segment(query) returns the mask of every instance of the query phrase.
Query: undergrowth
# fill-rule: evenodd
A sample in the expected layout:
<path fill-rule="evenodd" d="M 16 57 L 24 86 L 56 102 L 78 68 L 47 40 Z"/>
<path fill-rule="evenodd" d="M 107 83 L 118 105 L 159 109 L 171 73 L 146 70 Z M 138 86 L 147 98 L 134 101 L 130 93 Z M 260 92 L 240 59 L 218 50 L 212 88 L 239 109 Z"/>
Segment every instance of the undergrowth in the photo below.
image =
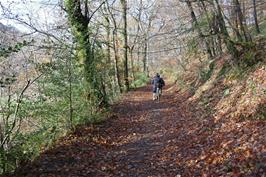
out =
<path fill-rule="evenodd" d="M 222 117 L 224 113 L 227 117 L 236 118 L 258 120 L 265 120 L 266 110 L 265 104 L 266 96 L 266 88 L 263 89 L 263 83 L 265 79 L 265 67 L 266 62 L 265 58 L 266 54 L 264 50 L 265 39 L 260 38 L 252 43 L 241 43 L 242 49 L 240 57 L 236 63 L 230 55 L 224 55 L 211 61 L 205 57 L 205 60 L 199 60 L 197 63 L 194 57 L 192 62 L 187 65 L 188 71 L 180 72 L 177 78 L 178 86 L 182 89 L 190 89 L 193 94 L 189 100 L 197 101 L 201 107 L 205 109 L 205 111 L 217 115 L 221 114 Z"/>
<path fill-rule="evenodd" d="M 146 85 L 149 81 L 149 79 L 145 73 L 139 72 L 137 73 L 136 74 L 136 78 L 131 84 L 131 88 L 138 88 Z"/>

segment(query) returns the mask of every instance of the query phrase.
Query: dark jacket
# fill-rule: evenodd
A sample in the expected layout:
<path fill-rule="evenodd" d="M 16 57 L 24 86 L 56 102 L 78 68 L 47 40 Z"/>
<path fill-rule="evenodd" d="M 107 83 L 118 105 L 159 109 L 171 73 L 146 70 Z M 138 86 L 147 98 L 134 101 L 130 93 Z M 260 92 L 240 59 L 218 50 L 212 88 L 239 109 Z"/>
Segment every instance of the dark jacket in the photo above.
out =
<path fill-rule="evenodd" d="M 164 81 L 161 77 L 155 76 L 152 81 L 153 88 L 153 92 L 156 93 L 157 87 L 161 89 L 162 89 L 163 86 L 165 86 L 165 82 Z"/>

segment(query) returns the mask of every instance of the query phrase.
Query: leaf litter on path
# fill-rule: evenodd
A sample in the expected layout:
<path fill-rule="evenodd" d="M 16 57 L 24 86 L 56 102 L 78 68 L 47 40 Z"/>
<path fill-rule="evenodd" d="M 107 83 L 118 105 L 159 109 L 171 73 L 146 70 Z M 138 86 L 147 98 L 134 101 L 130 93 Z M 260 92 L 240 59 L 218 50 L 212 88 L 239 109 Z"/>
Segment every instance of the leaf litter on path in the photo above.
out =
<path fill-rule="evenodd" d="M 71 134 L 59 140 L 54 148 L 43 153 L 40 157 L 30 164 L 18 171 L 17 176 L 49 176 L 53 177 L 58 176 L 74 177 L 83 176 L 141 176 L 146 177 L 165 176 L 169 177 L 192 176 L 262 176 L 266 174 L 266 151 L 265 122 L 261 121 L 255 121 L 237 122 L 233 120 L 227 120 L 216 122 L 213 116 L 203 111 L 197 102 L 188 102 L 189 94 L 177 92 L 165 92 L 160 102 L 152 101 L 151 97 L 150 88 L 144 87 L 133 92 L 129 92 L 119 104 L 113 106 L 114 116 L 99 125 L 91 126 L 83 126 Z"/>

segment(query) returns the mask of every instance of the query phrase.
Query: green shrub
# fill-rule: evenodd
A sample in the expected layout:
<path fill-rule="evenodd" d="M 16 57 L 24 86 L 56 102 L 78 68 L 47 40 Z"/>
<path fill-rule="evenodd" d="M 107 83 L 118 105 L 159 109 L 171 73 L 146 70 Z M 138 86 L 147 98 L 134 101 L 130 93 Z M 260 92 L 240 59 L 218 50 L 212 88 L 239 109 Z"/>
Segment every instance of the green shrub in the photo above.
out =
<path fill-rule="evenodd" d="M 243 56 L 243 64 L 244 62 L 247 66 L 251 66 L 257 63 L 256 62 L 255 52 L 254 52 L 250 50 L 248 51 L 246 51 Z"/>
<path fill-rule="evenodd" d="M 93 100 L 94 96 L 92 93 L 100 92 L 101 90 L 92 91 L 92 89 L 84 76 L 85 75 L 78 65 L 74 58 L 58 58 L 54 61 L 49 63 L 37 63 L 37 71 L 44 74 L 33 84 L 39 90 L 34 90 L 24 95 L 20 103 L 20 107 L 17 116 L 19 121 L 21 119 L 23 127 L 21 127 L 18 132 L 15 132 L 19 124 L 10 133 L 12 140 L 0 148 L 0 175 L 14 172 L 15 169 L 25 163 L 33 160 L 45 149 L 51 146 L 58 137 L 65 135 L 65 133 L 73 130 L 78 125 L 88 123 L 96 123 L 102 121 L 104 117 L 103 113 L 106 109 L 102 106 L 100 112 L 98 108 L 99 100 Z M 99 68 L 98 78 L 107 78 L 104 76 L 109 76 L 109 79 L 103 80 L 106 85 L 112 83 L 111 77 L 108 74 L 108 69 L 107 66 L 103 68 Z M 9 106 L 10 117 L 13 117 L 17 103 L 16 99 L 9 104 L 7 103 L 8 97 L 4 98 L 1 97 L 0 102 Z M 106 90 L 106 95 L 109 100 L 113 100 L 114 94 L 112 94 L 112 90 Z M 142 75 L 139 79 L 142 83 L 144 79 Z M 0 116 L 5 116 L 4 113 L 0 113 Z M 5 128 L 10 127 L 10 124 L 4 127 Z M 70 112 L 72 112 L 72 116 L 70 117 Z M 33 88 L 30 86 L 29 90 Z M 93 84 L 99 84 L 98 82 Z"/>
<path fill-rule="evenodd" d="M 136 88 L 144 86 L 149 82 L 149 79 L 145 73 L 141 72 L 137 73 L 136 74 L 136 80 L 131 83 L 131 87 Z"/>

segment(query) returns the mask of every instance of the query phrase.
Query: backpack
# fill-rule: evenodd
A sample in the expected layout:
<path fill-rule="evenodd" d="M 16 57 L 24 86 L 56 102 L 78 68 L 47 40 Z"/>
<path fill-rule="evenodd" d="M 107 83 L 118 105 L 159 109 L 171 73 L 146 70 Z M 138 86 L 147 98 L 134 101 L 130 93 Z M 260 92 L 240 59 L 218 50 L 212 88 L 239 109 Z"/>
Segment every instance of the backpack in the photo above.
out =
<path fill-rule="evenodd" d="M 158 88 L 162 88 L 164 86 L 164 82 L 162 78 L 157 78 L 155 81 L 155 86 Z"/>

